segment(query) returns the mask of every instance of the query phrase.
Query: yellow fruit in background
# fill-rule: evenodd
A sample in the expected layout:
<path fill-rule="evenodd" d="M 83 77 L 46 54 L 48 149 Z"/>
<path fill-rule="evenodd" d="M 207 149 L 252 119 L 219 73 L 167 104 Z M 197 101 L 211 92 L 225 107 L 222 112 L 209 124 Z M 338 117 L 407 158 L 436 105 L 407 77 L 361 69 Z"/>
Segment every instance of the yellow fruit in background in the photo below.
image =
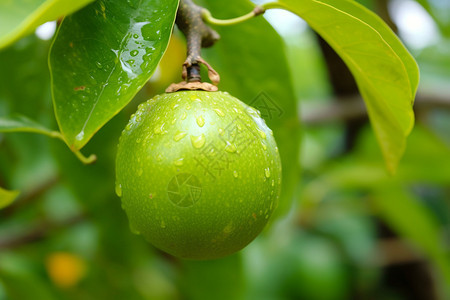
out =
<path fill-rule="evenodd" d="M 63 288 L 67 288 L 75 286 L 85 275 L 87 267 L 85 261 L 80 257 L 76 255 L 70 253 L 64 252 L 56 252 L 49 255 L 46 260 L 46 266 L 49 276 L 54 283 L 58 286 Z"/>

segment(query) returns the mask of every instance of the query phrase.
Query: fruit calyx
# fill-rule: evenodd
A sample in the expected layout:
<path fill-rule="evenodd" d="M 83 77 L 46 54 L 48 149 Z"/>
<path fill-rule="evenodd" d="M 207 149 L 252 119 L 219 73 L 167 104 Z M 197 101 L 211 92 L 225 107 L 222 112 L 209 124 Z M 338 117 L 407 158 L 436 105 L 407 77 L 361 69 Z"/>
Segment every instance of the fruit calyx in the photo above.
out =
<path fill-rule="evenodd" d="M 207 91 L 211 92 L 218 91 L 218 87 L 212 84 L 205 82 L 189 82 L 183 81 L 183 82 L 171 84 L 165 91 L 167 92 L 165 93 L 171 93 L 183 90 L 200 90 Z"/>
<path fill-rule="evenodd" d="M 182 78 L 185 80 L 179 83 L 174 83 L 169 86 L 164 92 L 169 93 L 176 92 L 182 90 L 201 90 L 213 92 L 214 91 L 218 91 L 218 85 L 220 81 L 220 76 L 217 71 L 212 68 L 205 60 L 200 57 L 195 58 L 195 63 L 193 63 L 191 58 L 188 57 L 183 65 Z M 200 72 L 200 63 L 206 66 L 208 70 L 208 76 L 212 83 L 204 82 L 201 81 Z"/>

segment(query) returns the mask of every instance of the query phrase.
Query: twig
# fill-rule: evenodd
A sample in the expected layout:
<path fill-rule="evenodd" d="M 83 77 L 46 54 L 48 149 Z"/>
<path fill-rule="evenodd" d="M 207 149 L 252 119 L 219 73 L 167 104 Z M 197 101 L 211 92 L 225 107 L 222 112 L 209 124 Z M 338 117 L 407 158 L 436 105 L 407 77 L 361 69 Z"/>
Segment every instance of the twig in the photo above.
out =
<path fill-rule="evenodd" d="M 0 251 L 6 249 L 10 249 L 41 240 L 47 237 L 49 233 L 55 230 L 81 222 L 85 219 L 85 215 L 81 214 L 73 217 L 61 222 L 57 223 L 52 223 L 47 221 L 43 221 L 33 227 L 25 232 L 21 235 L 15 236 L 9 239 L 0 240 Z"/>
<path fill-rule="evenodd" d="M 256 6 L 251 12 L 242 16 L 231 19 L 215 19 L 207 9 L 203 9 L 202 15 L 205 22 L 206 22 L 213 25 L 225 26 L 238 24 L 246 21 L 263 14 L 266 10 L 264 7 L 260 6 Z"/>
<path fill-rule="evenodd" d="M 302 117 L 301 117 L 304 124 L 313 126 L 324 125 L 334 122 L 339 122 L 358 119 L 367 117 L 367 112 L 363 101 L 361 97 L 355 97 L 346 101 L 331 101 L 331 103 L 321 107 L 307 110 L 303 110 Z M 450 97 L 444 95 L 434 94 L 425 94 L 417 94 L 414 109 L 417 113 L 425 112 L 431 109 L 439 108 L 442 109 L 450 109 Z"/>

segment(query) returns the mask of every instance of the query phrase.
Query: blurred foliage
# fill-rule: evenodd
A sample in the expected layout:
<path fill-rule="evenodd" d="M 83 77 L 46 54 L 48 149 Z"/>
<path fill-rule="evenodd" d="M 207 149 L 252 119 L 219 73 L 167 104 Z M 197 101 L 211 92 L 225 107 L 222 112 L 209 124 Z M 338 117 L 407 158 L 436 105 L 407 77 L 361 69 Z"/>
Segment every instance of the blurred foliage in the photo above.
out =
<path fill-rule="evenodd" d="M 449 41 L 442 37 L 439 43 L 420 49 L 410 49 L 419 62 L 421 72 L 420 96 L 426 98 L 438 95 L 447 100 L 447 106 L 418 111 L 418 124 L 413 131 L 404 157 L 395 176 L 387 175 L 373 132 L 366 123 L 358 136 L 356 146 L 351 152 L 343 152 L 344 127 L 342 122 L 324 123 L 322 127 L 305 125 L 301 150 L 296 156 L 302 160 L 301 182 L 295 181 L 300 194 L 291 210 L 239 254 L 215 261 L 182 261 L 160 252 L 130 231 L 126 217 L 114 192 L 114 164 L 117 142 L 122 130 L 139 103 L 162 91 L 170 82 L 178 82 L 185 49 L 184 41 L 175 34 L 152 80 L 145 86 L 128 106 L 95 135 L 84 151 L 97 154 L 98 162 L 91 166 L 83 166 L 64 144 L 48 137 L 25 133 L 0 134 L 0 186 L 8 190 L 21 190 L 15 202 L 0 210 L 0 299 L 196 299 L 306 299 L 310 300 L 379 299 L 409 300 L 407 291 L 391 284 L 387 279 L 390 268 L 413 263 L 422 263 L 429 267 L 436 292 L 442 300 L 450 298 L 450 125 L 449 94 L 450 64 Z M 0 51 L 0 118 L 17 112 L 50 128 L 56 128 L 50 94 L 47 61 L 49 43 L 31 35 Z M 305 114 L 313 113 L 316 103 L 327 105 L 333 101 L 326 68 L 314 35 L 308 28 L 302 35 L 285 33 L 287 59 L 295 84 L 295 93 Z M 400 257 L 382 247 L 387 238 L 381 233 L 386 226 L 391 232 L 390 241 L 396 239 Z M 239 77 L 254 76 L 244 67 L 239 68 Z M 235 70 L 225 64 L 220 66 L 228 75 Z"/>

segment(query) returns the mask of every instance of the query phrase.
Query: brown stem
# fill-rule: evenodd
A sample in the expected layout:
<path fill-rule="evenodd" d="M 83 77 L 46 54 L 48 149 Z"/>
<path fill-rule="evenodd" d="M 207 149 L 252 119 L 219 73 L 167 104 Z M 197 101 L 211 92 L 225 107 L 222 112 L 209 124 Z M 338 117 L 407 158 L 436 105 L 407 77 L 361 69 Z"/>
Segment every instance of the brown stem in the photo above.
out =
<path fill-rule="evenodd" d="M 203 8 L 197 5 L 191 0 L 181 0 L 179 8 L 177 12 L 176 23 L 178 27 L 186 37 L 187 45 L 187 57 L 184 66 L 186 71 L 183 74 L 183 78 L 188 82 L 201 82 L 200 67 L 200 63 L 202 63 L 201 54 L 201 47 L 211 47 L 220 37 L 218 33 L 205 24 L 202 18 L 202 12 Z"/>

